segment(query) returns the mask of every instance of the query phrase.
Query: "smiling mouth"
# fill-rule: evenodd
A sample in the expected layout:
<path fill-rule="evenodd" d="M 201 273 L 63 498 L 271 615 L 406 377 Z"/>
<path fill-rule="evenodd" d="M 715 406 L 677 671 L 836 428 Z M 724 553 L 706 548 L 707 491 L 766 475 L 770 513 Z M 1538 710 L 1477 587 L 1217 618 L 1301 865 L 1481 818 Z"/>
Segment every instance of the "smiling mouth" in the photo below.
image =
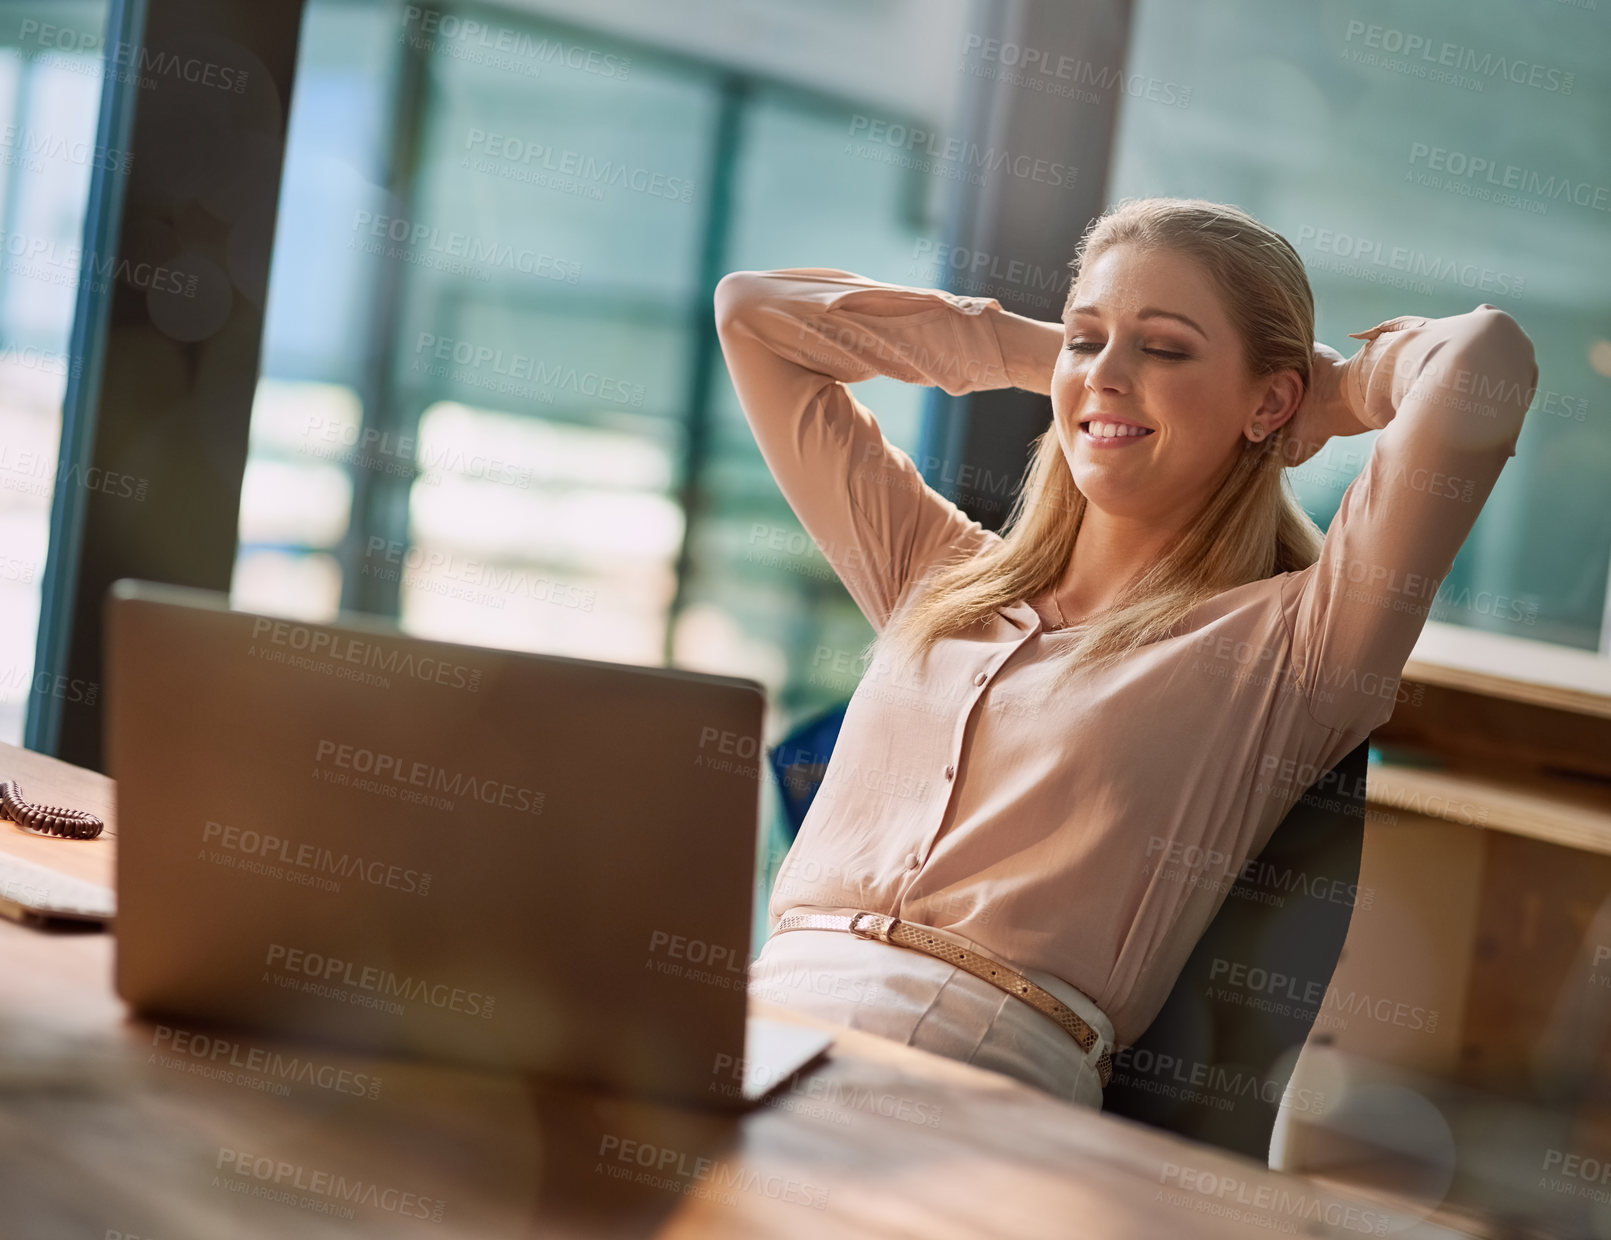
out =
<path fill-rule="evenodd" d="M 1094 419 L 1079 423 L 1082 436 L 1087 439 L 1103 442 L 1130 442 L 1148 437 L 1154 433 L 1153 429 Z"/>

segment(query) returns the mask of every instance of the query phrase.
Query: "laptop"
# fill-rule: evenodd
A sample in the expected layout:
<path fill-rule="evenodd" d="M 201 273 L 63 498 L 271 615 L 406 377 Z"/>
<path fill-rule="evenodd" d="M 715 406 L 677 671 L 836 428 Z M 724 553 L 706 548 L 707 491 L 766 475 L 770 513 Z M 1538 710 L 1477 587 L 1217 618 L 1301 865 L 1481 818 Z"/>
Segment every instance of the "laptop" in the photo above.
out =
<path fill-rule="evenodd" d="M 142 1016 L 243 1025 L 362 1050 L 558 1077 L 676 1103 L 724 1109 L 750 1106 L 827 1050 L 832 1034 L 748 1016 L 746 994 L 761 786 L 764 686 L 749 679 L 462 645 L 414 637 L 367 617 L 316 624 L 231 610 L 224 594 L 124 580 L 107 595 L 107 757 L 117 784 L 116 992 Z"/>

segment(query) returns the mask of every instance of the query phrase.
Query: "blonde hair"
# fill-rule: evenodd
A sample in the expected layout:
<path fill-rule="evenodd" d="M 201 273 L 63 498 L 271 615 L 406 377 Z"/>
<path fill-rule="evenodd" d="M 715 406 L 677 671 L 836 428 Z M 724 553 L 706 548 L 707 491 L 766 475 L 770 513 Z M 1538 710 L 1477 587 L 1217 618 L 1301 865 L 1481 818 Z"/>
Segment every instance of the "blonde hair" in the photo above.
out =
<path fill-rule="evenodd" d="M 1174 544 L 1128 585 L 1113 605 L 1071 638 L 1059 658 L 1055 686 L 1081 667 L 1098 666 L 1166 636 L 1202 602 L 1236 586 L 1309 566 L 1318 559 L 1324 538 L 1292 493 L 1283 465 L 1284 427 L 1257 443 L 1247 439 L 1226 474 Z M 1119 201 L 1090 223 L 1075 253 L 1068 305 L 1083 266 L 1115 244 L 1168 249 L 1197 261 L 1217 287 L 1244 347 L 1250 373 L 1261 377 L 1292 367 L 1309 390 L 1314 334 L 1314 298 L 1300 257 L 1284 238 L 1236 207 L 1196 199 L 1148 198 Z M 1074 481 L 1053 424 L 1037 438 L 1024 480 L 1002 529 L 1002 538 L 981 551 L 934 565 L 865 654 L 900 663 L 926 651 L 935 641 L 989 621 L 996 610 L 1039 596 L 1062 581 L 1087 507 Z"/>

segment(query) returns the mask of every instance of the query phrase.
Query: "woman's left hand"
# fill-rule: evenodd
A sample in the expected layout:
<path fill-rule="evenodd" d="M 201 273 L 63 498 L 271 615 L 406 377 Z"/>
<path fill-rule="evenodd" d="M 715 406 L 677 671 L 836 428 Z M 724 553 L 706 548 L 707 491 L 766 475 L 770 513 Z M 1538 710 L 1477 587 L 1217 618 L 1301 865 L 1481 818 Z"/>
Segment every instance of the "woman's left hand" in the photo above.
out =
<path fill-rule="evenodd" d="M 1332 436 L 1359 433 L 1368 428 L 1358 424 L 1347 406 L 1342 384 L 1346 359 L 1335 348 L 1316 342 L 1314 349 L 1310 380 L 1306 393 L 1286 426 L 1281 447 L 1285 465 L 1290 468 L 1300 465 L 1316 454 Z"/>

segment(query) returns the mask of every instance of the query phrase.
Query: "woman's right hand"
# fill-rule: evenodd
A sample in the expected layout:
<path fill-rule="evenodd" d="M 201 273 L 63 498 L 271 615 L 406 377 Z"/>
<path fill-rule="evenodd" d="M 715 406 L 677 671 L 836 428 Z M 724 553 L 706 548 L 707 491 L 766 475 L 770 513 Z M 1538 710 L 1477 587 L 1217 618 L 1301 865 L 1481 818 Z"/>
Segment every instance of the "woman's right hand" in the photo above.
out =
<path fill-rule="evenodd" d="M 1334 436 L 1357 434 L 1369 429 L 1358 422 L 1349 408 L 1343 390 L 1345 357 L 1328 345 L 1317 342 L 1314 346 L 1309 384 L 1299 406 L 1286 425 L 1281 450 L 1286 467 L 1295 467 L 1310 459 Z"/>

